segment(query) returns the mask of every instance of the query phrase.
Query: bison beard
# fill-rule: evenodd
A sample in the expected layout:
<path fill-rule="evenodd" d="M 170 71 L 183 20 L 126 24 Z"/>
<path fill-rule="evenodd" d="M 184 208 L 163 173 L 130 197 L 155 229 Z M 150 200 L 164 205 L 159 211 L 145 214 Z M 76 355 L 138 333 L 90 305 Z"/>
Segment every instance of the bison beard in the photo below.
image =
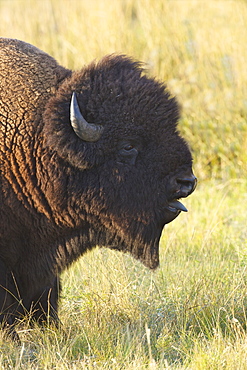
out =
<path fill-rule="evenodd" d="M 63 270 L 87 251 L 98 245 L 130 253 L 150 268 L 155 269 L 159 263 L 159 241 L 164 225 L 176 218 L 180 212 L 187 210 L 178 200 L 192 193 L 196 185 L 196 179 L 192 172 L 192 158 L 189 148 L 177 131 L 179 112 L 175 98 L 170 96 L 165 85 L 145 75 L 141 64 L 121 55 L 110 55 L 75 72 L 62 68 L 52 57 L 32 46 L 17 40 L 0 39 L 0 321 L 16 339 L 15 322 L 28 314 L 41 323 L 47 322 L 47 318 L 57 321 L 58 300 L 60 288 L 59 276 Z"/>

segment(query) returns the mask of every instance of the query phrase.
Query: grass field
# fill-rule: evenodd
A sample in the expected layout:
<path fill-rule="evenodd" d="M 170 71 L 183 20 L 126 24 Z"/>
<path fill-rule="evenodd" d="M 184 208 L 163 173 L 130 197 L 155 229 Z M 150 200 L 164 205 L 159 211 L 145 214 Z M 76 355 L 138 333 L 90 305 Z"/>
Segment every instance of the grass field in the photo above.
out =
<path fill-rule="evenodd" d="M 64 66 L 77 69 L 94 59 L 113 52 L 128 54 L 146 63 L 149 73 L 166 82 L 170 90 L 177 96 L 182 107 L 180 130 L 190 144 L 194 154 L 194 170 L 200 181 L 196 192 L 183 202 L 190 211 L 167 226 L 162 236 L 160 269 L 152 273 L 129 256 L 103 249 L 97 249 L 85 256 L 68 271 L 63 274 L 63 290 L 60 309 L 61 329 L 51 328 L 43 331 L 38 327 L 31 329 L 26 322 L 18 330 L 23 343 L 20 347 L 0 337 L 0 369 L 183 369 L 202 370 L 215 369 L 238 370 L 247 368 L 247 230 L 246 226 L 247 212 L 247 8 L 246 0 L 115 0 L 60 0 L 0 0 L 0 35 L 25 40 L 51 54 Z"/>

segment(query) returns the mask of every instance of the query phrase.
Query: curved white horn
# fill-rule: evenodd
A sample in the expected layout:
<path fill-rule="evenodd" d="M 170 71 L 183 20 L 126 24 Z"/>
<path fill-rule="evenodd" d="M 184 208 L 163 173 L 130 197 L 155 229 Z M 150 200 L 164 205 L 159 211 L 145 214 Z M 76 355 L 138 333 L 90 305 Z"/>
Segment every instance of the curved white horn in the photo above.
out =
<path fill-rule="evenodd" d="M 70 109 L 70 121 L 73 129 L 77 136 L 81 138 L 83 140 L 87 142 L 95 142 L 99 140 L 101 136 L 103 131 L 103 127 L 101 125 L 97 125 L 90 123 L 87 122 L 82 115 L 77 101 L 76 93 L 74 92 L 73 92 L 71 100 Z"/>

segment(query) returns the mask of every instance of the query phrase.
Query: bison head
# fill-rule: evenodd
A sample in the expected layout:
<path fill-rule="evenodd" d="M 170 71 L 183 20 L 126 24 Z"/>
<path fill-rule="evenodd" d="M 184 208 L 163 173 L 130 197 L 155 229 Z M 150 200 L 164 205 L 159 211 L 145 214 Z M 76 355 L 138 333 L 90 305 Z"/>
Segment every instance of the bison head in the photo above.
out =
<path fill-rule="evenodd" d="M 196 179 L 192 172 L 192 157 L 187 144 L 180 136 L 177 130 L 179 111 L 175 98 L 171 97 L 164 84 L 146 76 L 140 64 L 124 56 L 106 56 L 98 63 L 94 63 L 78 72 L 74 72 L 60 87 L 56 95 L 48 103 L 44 116 L 44 139 L 46 147 L 63 169 L 62 173 L 49 174 L 52 184 L 45 189 L 48 201 L 60 216 L 60 222 L 68 223 L 68 233 L 77 230 L 78 234 L 87 236 L 85 244 L 80 247 L 82 252 L 89 247 L 99 245 L 129 252 L 150 268 L 157 268 L 159 261 L 158 255 L 159 241 L 164 225 L 175 219 L 181 211 L 188 211 L 178 200 L 192 193 L 196 185 Z"/>

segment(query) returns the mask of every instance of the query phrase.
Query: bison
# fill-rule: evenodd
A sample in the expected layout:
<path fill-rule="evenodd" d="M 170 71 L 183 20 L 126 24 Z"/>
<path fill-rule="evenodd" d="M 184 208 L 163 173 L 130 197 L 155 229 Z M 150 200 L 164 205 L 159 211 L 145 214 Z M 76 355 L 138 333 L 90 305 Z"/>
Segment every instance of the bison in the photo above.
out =
<path fill-rule="evenodd" d="M 152 270 L 159 265 L 159 242 L 164 225 L 175 219 L 181 211 L 187 211 L 184 205 L 177 200 L 191 194 L 196 187 L 196 179 L 192 171 L 192 156 L 186 141 L 179 135 L 177 124 L 180 115 L 177 100 L 169 94 L 165 85 L 153 78 L 147 76 L 142 64 L 124 55 L 109 55 L 84 67 L 79 71 L 72 71 L 61 66 L 49 55 L 29 44 L 17 40 L 1 38 L 0 43 L 0 319 L 2 326 L 13 327 L 23 315 L 32 314 L 33 319 L 41 323 L 47 322 L 47 316 L 57 321 L 58 299 L 61 288 L 59 277 L 62 271 L 87 251 L 97 246 L 103 246 L 129 253 Z"/>

